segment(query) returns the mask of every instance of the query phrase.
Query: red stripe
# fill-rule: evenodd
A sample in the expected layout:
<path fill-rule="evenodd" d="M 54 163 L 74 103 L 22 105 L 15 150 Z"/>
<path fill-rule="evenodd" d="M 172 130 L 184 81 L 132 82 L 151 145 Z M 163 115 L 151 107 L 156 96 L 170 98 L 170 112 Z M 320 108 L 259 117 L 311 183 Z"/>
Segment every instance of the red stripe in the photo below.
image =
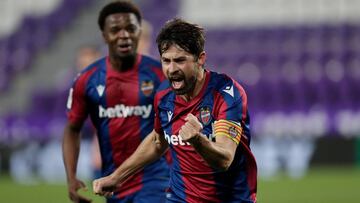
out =
<path fill-rule="evenodd" d="M 166 78 L 163 73 L 161 68 L 156 67 L 152 67 L 152 71 L 156 74 L 158 79 L 161 81 L 159 82 L 163 82 Z"/>
<path fill-rule="evenodd" d="M 85 96 L 86 92 L 86 88 L 88 81 L 90 77 L 97 69 L 97 67 L 93 67 L 93 68 L 82 74 L 79 77 L 75 83 L 73 87 L 73 95 L 72 93 L 73 98 L 71 110 L 67 113 L 68 119 L 71 123 L 82 124 L 86 118 L 88 114 L 86 100 Z"/>
<path fill-rule="evenodd" d="M 191 145 L 183 145 L 185 146 L 176 145 L 174 147 L 182 176 L 182 180 L 185 186 L 186 202 L 191 203 L 197 203 L 202 202 L 206 199 L 206 202 L 220 202 L 217 198 L 216 184 L 212 169 L 202 157 Z M 174 118 L 175 121 L 172 126 L 173 134 L 178 135 L 181 127 L 185 122 L 185 118 L 190 112 L 197 116 L 199 116 L 195 114 L 198 113 L 196 102 L 191 102 L 194 104 L 185 108 L 178 108 L 174 109 L 174 115 L 181 115 L 180 117 Z M 185 114 L 182 112 L 186 112 Z"/>
<path fill-rule="evenodd" d="M 221 112 L 225 112 L 228 107 L 226 102 L 223 97 L 219 92 L 215 91 L 214 92 L 214 104 L 213 106 L 217 108 L 214 108 L 212 113 L 216 119 L 216 120 L 225 119 L 225 120 L 227 119 L 226 114 L 220 114 Z"/>
<path fill-rule="evenodd" d="M 122 164 L 136 149 L 141 142 L 140 124 L 141 118 L 137 116 L 128 116 L 130 117 L 113 118 L 109 119 L 108 125 L 110 144 L 111 144 L 113 161 L 116 167 Z M 138 68 L 139 60 L 132 69 L 125 72 L 119 72 L 113 69 L 108 59 L 107 67 L 106 84 L 105 95 L 106 93 L 106 108 L 110 107 L 114 108 L 116 105 L 123 104 L 126 106 L 134 106 L 139 105 L 139 85 Z M 143 175 L 142 171 L 133 176 L 127 181 L 123 183 L 120 191 L 119 198 L 142 189 L 142 179 Z"/>

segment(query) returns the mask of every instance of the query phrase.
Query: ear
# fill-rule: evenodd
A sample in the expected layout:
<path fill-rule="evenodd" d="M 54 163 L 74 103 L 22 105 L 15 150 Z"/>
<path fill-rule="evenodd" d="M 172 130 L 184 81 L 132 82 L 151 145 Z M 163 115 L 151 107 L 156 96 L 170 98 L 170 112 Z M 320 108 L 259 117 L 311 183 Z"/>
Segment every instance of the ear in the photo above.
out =
<path fill-rule="evenodd" d="M 201 52 L 198 58 L 198 64 L 202 67 L 203 67 L 206 61 L 206 52 L 204 51 L 202 52 Z"/>

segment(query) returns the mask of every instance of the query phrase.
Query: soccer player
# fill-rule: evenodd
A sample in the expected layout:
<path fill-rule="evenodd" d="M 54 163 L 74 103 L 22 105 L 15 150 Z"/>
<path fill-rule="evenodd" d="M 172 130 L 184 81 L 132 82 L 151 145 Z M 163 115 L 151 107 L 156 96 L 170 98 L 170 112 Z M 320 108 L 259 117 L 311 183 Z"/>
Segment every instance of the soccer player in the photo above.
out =
<path fill-rule="evenodd" d="M 108 47 L 108 56 L 100 59 L 87 67 L 75 80 L 69 94 L 67 105 L 68 113 L 68 122 L 65 128 L 63 140 L 63 156 L 67 177 L 69 197 L 73 202 L 90 202 L 91 200 L 79 194 L 78 190 L 85 187 L 84 183 L 76 177 L 77 163 L 79 148 L 80 136 L 79 132 L 85 120 L 89 114 L 98 136 L 102 162 L 102 176 L 109 175 L 133 153 L 144 138 L 152 131 L 154 122 L 154 109 L 153 105 L 155 90 L 165 78 L 162 73 L 161 64 L 153 59 L 137 53 L 137 47 L 141 31 L 141 13 L 135 5 L 128 1 L 116 1 L 105 5 L 99 14 L 98 23 L 103 37 Z M 131 180 L 125 182 L 119 187 L 115 189 L 115 194 L 107 199 L 108 203 L 139 202 L 165 202 L 165 190 L 168 186 L 169 176 L 168 164 L 164 158 L 160 158 L 132 176 Z"/>
<path fill-rule="evenodd" d="M 132 156 L 127 160 L 109 176 L 94 180 L 93 185 L 94 193 L 106 196 L 112 194 L 112 189 L 117 185 L 121 185 L 134 173 L 160 157 L 170 147 L 173 163 L 170 170 L 170 188 L 167 198 L 167 202 L 188 202 L 192 203 L 209 202 L 256 202 L 257 178 L 257 169 L 256 162 L 249 147 L 250 142 L 249 119 L 247 107 L 247 97 L 244 90 L 238 83 L 228 76 L 211 71 L 204 68 L 206 57 L 204 49 L 205 38 L 203 29 L 197 25 L 189 23 L 180 19 L 175 19 L 168 22 L 159 33 L 157 39 L 158 48 L 160 53 L 163 71 L 168 80 L 161 85 L 155 97 L 154 105 L 156 113 L 154 130 L 140 145 Z"/>

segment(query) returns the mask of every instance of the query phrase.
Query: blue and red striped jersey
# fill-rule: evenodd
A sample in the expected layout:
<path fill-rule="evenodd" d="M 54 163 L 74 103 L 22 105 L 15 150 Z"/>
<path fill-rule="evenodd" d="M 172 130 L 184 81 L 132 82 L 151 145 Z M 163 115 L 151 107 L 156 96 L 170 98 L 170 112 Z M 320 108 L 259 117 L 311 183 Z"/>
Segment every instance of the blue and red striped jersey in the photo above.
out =
<path fill-rule="evenodd" d="M 208 202 L 256 202 L 257 178 L 257 168 L 255 159 L 249 147 L 250 142 L 249 117 L 247 106 L 247 97 L 243 88 L 235 81 L 226 75 L 206 70 L 205 72 L 206 76 L 205 82 L 199 94 L 190 101 L 186 101 L 172 91 L 168 81 L 164 82 L 160 87 L 155 97 L 154 105 L 156 108 L 155 129 L 157 133 L 164 135 L 169 145 L 173 162 L 170 172 L 170 200 L 176 202 L 187 202 L 191 203 Z M 205 160 L 196 151 L 188 142 L 183 141 L 178 134 L 181 126 L 185 124 L 185 118 L 190 113 L 195 115 L 203 125 L 202 133 L 209 139 L 213 141 L 217 138 L 213 134 L 213 125 L 215 121 L 222 119 L 238 123 L 242 129 L 241 139 L 236 151 L 235 157 L 230 167 L 227 171 L 220 171 L 209 166 Z"/>
<path fill-rule="evenodd" d="M 102 162 L 102 175 L 105 176 L 110 174 L 120 165 L 133 153 L 144 138 L 153 130 L 154 120 L 154 110 L 153 103 L 156 90 L 161 83 L 165 78 L 162 73 L 161 64 L 157 61 L 146 56 L 141 55 L 137 55 L 137 59 L 133 68 L 123 72 L 116 71 L 112 66 L 107 56 L 92 64 L 79 74 L 75 80 L 70 92 L 67 105 L 67 110 L 68 120 L 72 123 L 82 124 L 89 114 L 96 129 L 100 147 Z M 131 178 L 131 180 L 124 182 L 119 190 L 117 197 L 123 197 L 132 193 L 140 190 L 145 182 L 165 178 L 169 176 L 168 165 L 165 159 L 161 158 L 160 160 L 146 167 Z"/>

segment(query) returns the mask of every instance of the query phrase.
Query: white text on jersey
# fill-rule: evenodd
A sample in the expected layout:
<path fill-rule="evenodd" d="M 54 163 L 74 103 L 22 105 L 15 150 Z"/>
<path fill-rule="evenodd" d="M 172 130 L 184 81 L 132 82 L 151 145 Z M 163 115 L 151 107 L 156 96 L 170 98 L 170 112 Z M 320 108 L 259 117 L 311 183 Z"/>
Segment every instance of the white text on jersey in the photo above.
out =
<path fill-rule="evenodd" d="M 114 117 L 120 118 L 124 118 L 132 116 L 140 116 L 145 119 L 149 117 L 151 113 L 152 107 L 152 105 L 132 106 L 126 106 L 122 104 L 118 104 L 113 107 L 103 108 L 105 107 L 99 106 L 99 117 L 102 118 L 116 118 Z"/>
<path fill-rule="evenodd" d="M 164 131 L 165 138 L 168 142 L 169 144 L 176 145 L 190 145 L 190 143 L 188 142 L 184 142 L 181 137 L 182 136 L 176 135 L 169 135 Z"/>

